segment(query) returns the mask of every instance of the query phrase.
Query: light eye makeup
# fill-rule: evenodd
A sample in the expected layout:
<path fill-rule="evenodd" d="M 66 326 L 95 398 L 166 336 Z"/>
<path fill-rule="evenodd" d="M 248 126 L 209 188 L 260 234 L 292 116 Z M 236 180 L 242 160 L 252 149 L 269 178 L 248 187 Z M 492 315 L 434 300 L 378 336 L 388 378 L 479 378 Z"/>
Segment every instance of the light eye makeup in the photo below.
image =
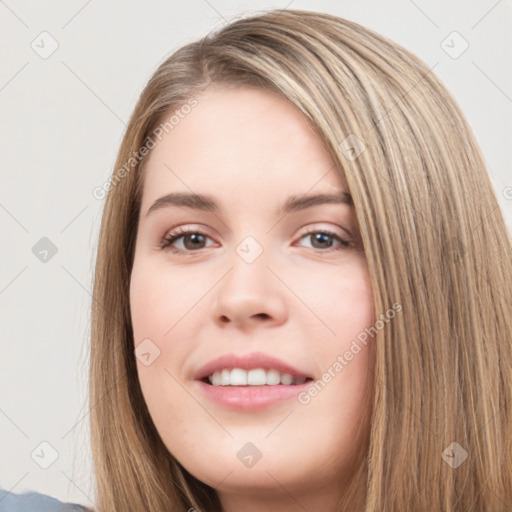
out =
<path fill-rule="evenodd" d="M 198 251 L 212 247 L 212 245 L 202 245 L 212 238 L 200 229 L 193 227 L 181 227 L 181 226 L 171 231 L 160 239 L 158 246 L 161 250 L 177 254 L 197 253 Z M 335 252 L 350 249 L 353 245 L 353 240 L 348 236 L 342 236 L 332 230 L 318 227 L 313 227 L 302 233 L 299 237 L 299 241 L 304 240 L 309 241 L 311 249 L 317 252 Z"/>

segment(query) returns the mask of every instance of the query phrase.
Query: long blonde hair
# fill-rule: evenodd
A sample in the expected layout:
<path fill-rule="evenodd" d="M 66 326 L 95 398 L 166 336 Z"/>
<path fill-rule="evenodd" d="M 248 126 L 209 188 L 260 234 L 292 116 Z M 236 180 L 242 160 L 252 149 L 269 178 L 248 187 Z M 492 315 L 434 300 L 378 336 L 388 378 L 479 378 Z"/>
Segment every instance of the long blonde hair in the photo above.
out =
<path fill-rule="evenodd" d="M 306 116 L 323 141 L 352 197 L 371 279 L 377 316 L 398 301 L 403 310 L 375 337 L 376 353 L 370 439 L 353 485 L 363 490 L 365 497 L 360 509 L 368 512 L 399 511 L 506 511 L 512 506 L 512 255 L 509 236 L 475 139 L 455 101 L 424 63 L 396 44 L 358 24 L 326 14 L 293 10 L 275 11 L 234 21 L 220 30 L 177 50 L 156 70 L 141 95 L 125 132 L 106 197 L 98 247 L 93 296 L 90 388 L 91 430 L 98 511 L 110 511 L 213 511 L 221 509 L 216 491 L 191 476 L 166 449 L 148 414 L 137 377 L 129 305 L 129 286 L 141 196 L 143 159 L 135 158 L 165 117 L 180 108 L 211 84 L 249 86 L 274 91 L 295 104 Z"/>

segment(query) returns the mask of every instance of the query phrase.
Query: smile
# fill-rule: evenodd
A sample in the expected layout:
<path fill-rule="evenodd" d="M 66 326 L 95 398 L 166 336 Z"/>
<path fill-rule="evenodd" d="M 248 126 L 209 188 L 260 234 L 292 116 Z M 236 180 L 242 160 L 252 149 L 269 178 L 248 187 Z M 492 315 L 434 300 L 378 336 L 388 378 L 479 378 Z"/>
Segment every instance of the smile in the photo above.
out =
<path fill-rule="evenodd" d="M 283 373 L 275 369 L 271 369 L 267 370 L 262 368 L 255 368 L 248 371 L 240 368 L 236 368 L 230 369 L 226 368 L 215 372 L 208 376 L 208 381 L 214 386 L 268 386 L 285 385 L 285 386 L 302 384 L 308 379 L 304 376 L 293 376 L 288 373 Z"/>

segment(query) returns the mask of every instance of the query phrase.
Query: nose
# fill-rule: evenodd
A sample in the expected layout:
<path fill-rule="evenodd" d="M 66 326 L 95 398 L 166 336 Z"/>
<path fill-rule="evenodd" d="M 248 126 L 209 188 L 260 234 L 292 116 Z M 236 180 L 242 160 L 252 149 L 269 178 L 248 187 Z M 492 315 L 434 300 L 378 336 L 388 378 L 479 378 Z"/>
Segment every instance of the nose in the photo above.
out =
<path fill-rule="evenodd" d="M 265 251 L 260 257 L 251 263 L 247 262 L 237 254 L 230 260 L 231 265 L 229 270 L 214 289 L 215 297 L 212 307 L 213 320 L 221 327 L 226 327 L 230 325 L 244 331 L 249 331 L 259 326 L 274 327 L 286 322 L 288 312 L 285 293 L 286 288 L 274 271 L 268 269 Z"/>

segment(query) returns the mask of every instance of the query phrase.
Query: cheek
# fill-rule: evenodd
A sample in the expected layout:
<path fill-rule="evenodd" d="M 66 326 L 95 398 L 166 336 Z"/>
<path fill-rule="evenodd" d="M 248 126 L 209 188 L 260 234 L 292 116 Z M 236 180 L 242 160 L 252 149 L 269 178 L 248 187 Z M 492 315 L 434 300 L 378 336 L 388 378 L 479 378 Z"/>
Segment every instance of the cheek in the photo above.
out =
<path fill-rule="evenodd" d="M 375 322 L 375 311 L 373 293 L 366 263 L 366 260 L 361 258 L 355 262 L 351 272 L 342 280 L 343 284 L 338 290 L 338 295 L 334 299 L 332 303 L 338 314 L 343 316 L 343 325 L 337 325 L 340 330 L 346 328 L 352 337 L 358 335 Z M 335 318 L 339 318 L 336 313 L 332 313 Z"/>
<path fill-rule="evenodd" d="M 315 350 L 320 349 L 326 354 L 345 349 L 350 345 L 351 341 L 359 335 L 363 339 L 365 330 L 373 325 L 376 319 L 372 287 L 365 259 L 354 257 L 343 266 L 330 268 L 323 275 L 306 269 L 302 274 L 300 279 L 296 279 L 295 291 L 310 311 L 304 310 L 301 323 L 307 320 L 321 342 L 315 346 Z"/>
<path fill-rule="evenodd" d="M 311 354 L 321 372 L 317 381 L 317 385 L 310 388 L 299 401 L 309 410 L 331 411 L 330 420 L 346 431 L 350 431 L 349 425 L 354 426 L 354 419 L 359 417 L 364 411 L 365 404 L 363 399 L 373 384 L 372 378 L 374 365 L 376 332 L 374 328 L 376 320 L 372 288 L 365 259 L 354 260 L 344 269 L 334 269 L 330 276 L 316 282 L 315 292 L 310 297 L 321 321 L 317 321 L 318 343 L 313 344 L 310 339 Z M 338 404 L 337 412 L 332 414 L 333 404 Z"/>
<path fill-rule="evenodd" d="M 179 383 L 183 378 L 181 371 L 190 351 L 194 345 L 194 326 L 189 323 L 195 312 L 190 312 L 191 306 L 197 302 L 200 290 L 190 284 L 190 278 L 186 276 L 186 272 L 170 272 L 160 265 L 151 263 L 147 260 L 135 260 L 130 282 L 130 310 L 133 332 L 133 340 L 138 376 L 145 401 L 152 417 L 157 425 L 171 425 L 180 419 L 170 412 L 174 410 L 179 410 L 190 405 L 189 398 Z"/>
<path fill-rule="evenodd" d="M 150 264 L 147 260 L 135 264 L 132 273 L 130 283 L 130 310 L 134 335 L 134 341 L 137 346 L 144 338 L 153 337 L 163 339 L 169 337 L 165 334 L 171 330 L 178 320 L 186 314 L 186 309 L 194 297 L 194 286 L 187 285 L 184 276 L 179 272 L 171 273 L 160 265 Z"/>

